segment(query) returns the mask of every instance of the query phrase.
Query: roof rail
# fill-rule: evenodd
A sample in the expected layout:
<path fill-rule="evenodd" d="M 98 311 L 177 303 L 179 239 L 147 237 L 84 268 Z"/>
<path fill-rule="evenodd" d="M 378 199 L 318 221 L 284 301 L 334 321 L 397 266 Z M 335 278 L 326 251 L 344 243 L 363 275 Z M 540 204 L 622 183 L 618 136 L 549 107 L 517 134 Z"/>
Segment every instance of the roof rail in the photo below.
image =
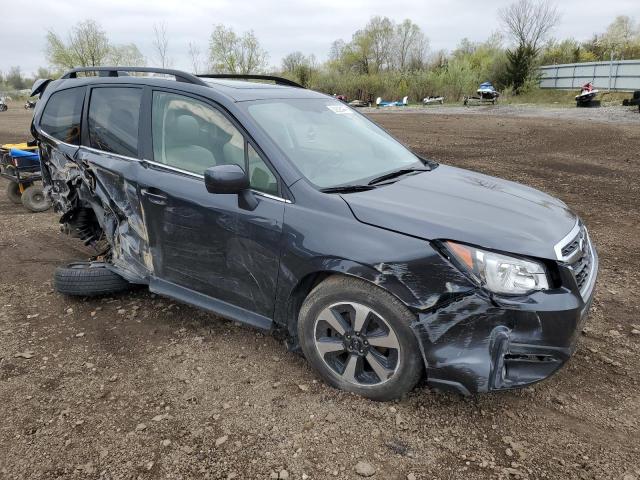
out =
<path fill-rule="evenodd" d="M 300 88 L 306 88 L 296 82 L 282 77 L 268 75 L 250 74 L 201 74 L 196 76 L 200 78 L 225 79 L 252 80 L 258 80 L 273 81 L 277 85 L 282 85 Z"/>
<path fill-rule="evenodd" d="M 95 67 L 80 67 L 69 70 L 61 77 L 62 79 L 73 78 L 77 78 L 77 73 L 84 72 L 97 72 L 100 76 L 117 77 L 121 76 L 120 71 L 126 75 L 129 72 L 154 73 L 170 75 L 175 77 L 176 81 L 194 84 L 198 85 L 207 86 L 206 82 L 191 74 L 178 70 L 150 67 L 143 67 L 109 66 L 99 66 Z"/>

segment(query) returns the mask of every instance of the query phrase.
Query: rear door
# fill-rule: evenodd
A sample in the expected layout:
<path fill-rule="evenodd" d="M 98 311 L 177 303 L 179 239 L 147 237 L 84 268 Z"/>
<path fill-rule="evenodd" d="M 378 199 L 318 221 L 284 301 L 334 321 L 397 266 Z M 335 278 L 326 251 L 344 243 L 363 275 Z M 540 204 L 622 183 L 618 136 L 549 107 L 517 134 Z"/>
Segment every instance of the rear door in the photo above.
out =
<path fill-rule="evenodd" d="M 146 171 L 140 174 L 140 189 L 153 257 L 155 275 L 162 283 L 153 288 L 175 296 L 185 295 L 187 290 L 217 300 L 213 309 L 224 310 L 231 306 L 257 315 L 241 314 L 237 316 L 260 326 L 267 327 L 274 309 L 285 201 L 280 195 L 278 177 L 263 156 L 232 117 L 212 102 L 175 92 L 154 90 L 151 101 L 151 124 L 148 131 L 152 139 L 152 148 L 147 152 Z M 237 163 L 249 173 L 252 188 L 258 200 L 257 208 L 247 209 L 236 194 L 210 194 L 205 188 L 203 174 L 211 166 Z"/>
<path fill-rule="evenodd" d="M 78 160 L 88 167 L 92 177 L 94 194 L 100 202 L 95 202 L 94 209 L 104 214 L 96 216 L 103 222 L 102 226 L 110 241 L 112 249 L 112 263 L 131 280 L 141 281 L 149 276 L 152 270 L 146 228 L 144 224 L 137 184 L 137 173 L 140 169 L 139 130 L 142 100 L 144 95 L 144 87 L 135 85 L 111 85 L 92 86 L 87 96 L 88 102 L 84 115 L 86 126 L 82 132 L 82 147 L 77 155 Z"/>
<path fill-rule="evenodd" d="M 43 179 L 45 184 L 53 193 L 54 205 L 58 211 L 67 211 L 70 206 L 72 192 L 67 183 L 71 174 L 75 171 L 80 170 L 76 166 L 76 155 L 79 149 L 81 137 L 81 122 L 86 93 L 86 87 L 75 87 L 57 91 L 50 95 L 38 120 L 37 129 L 37 135 L 39 142 Z"/>

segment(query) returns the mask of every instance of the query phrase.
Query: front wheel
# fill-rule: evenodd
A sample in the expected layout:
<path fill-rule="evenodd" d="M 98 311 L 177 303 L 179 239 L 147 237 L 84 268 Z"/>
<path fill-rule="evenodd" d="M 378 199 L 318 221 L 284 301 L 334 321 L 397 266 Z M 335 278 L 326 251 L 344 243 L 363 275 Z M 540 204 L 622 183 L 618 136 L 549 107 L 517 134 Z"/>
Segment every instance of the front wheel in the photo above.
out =
<path fill-rule="evenodd" d="M 361 279 L 339 276 L 333 276 L 322 282 L 309 295 L 303 304 L 299 315 L 298 332 L 301 347 L 307 359 L 327 383 L 337 388 L 355 393 L 377 401 L 386 401 L 398 398 L 409 392 L 422 377 L 423 363 L 417 340 L 410 326 L 415 317 L 399 300 L 386 291 Z"/>

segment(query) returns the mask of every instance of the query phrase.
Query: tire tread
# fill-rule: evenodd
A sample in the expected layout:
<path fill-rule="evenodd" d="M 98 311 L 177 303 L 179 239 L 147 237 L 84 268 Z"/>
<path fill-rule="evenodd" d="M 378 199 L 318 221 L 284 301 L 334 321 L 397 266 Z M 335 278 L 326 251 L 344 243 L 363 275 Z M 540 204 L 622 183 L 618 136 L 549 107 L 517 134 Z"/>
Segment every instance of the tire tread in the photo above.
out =
<path fill-rule="evenodd" d="M 131 284 L 123 278 L 105 267 L 81 269 L 76 269 L 65 266 L 56 268 L 54 275 L 54 281 L 55 289 L 60 293 L 73 296 L 98 296 L 121 292 L 130 288 Z"/>

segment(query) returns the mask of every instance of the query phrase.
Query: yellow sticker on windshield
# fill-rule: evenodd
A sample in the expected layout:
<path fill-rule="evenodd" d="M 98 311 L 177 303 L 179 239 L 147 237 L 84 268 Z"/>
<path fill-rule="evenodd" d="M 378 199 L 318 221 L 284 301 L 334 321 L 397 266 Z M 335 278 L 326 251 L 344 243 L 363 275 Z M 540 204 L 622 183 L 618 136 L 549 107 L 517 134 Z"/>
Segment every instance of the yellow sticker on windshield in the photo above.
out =
<path fill-rule="evenodd" d="M 337 114 L 353 114 L 354 112 L 353 110 L 346 106 L 342 105 L 327 105 L 327 108 Z"/>

